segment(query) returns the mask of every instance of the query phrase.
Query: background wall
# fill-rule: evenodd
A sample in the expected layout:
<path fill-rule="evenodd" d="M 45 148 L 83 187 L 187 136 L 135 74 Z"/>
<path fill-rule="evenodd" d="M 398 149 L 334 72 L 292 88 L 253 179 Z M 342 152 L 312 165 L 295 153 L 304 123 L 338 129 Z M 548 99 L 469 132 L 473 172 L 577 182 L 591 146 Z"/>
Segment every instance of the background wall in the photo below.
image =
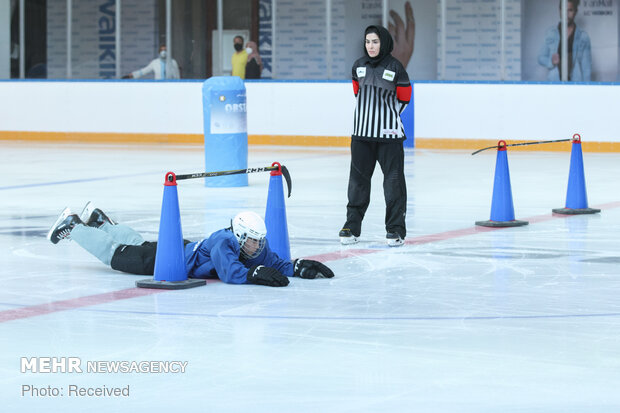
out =
<path fill-rule="evenodd" d="M 187 81 L 173 82 L 138 81 L 36 82 L 22 82 L 0 81 L 0 95 L 7 98 L 0 101 L 0 131 L 141 133 L 162 134 L 190 134 L 203 135 L 202 82 Z M 250 134 L 345 136 L 350 134 L 354 104 L 352 88 L 349 82 L 286 82 L 247 82 L 248 130 Z"/>
<path fill-rule="evenodd" d="M 10 23 L 11 18 L 10 13 L 10 1 L 0 1 L 0 78 L 10 78 Z"/>
<path fill-rule="evenodd" d="M 521 40 L 519 35 L 521 28 L 521 5 L 520 0 L 506 0 L 506 18 L 505 61 L 505 76 L 502 75 L 501 60 L 501 9 L 499 0 L 475 0 L 469 1 L 447 0 L 446 9 L 445 75 L 439 74 L 439 79 L 468 80 L 521 80 Z M 441 24 L 438 24 L 437 37 L 438 73 L 442 67 L 441 59 L 442 39 Z M 441 20 L 441 13 L 437 12 L 437 18 Z"/>
<path fill-rule="evenodd" d="M 585 142 L 620 142 L 620 133 L 615 120 L 615 107 L 620 97 L 620 87 L 615 85 L 543 84 L 495 84 L 421 83 L 415 85 L 416 104 L 415 109 L 415 137 L 433 138 L 537 140 L 570 138 L 574 133 L 580 133 Z"/>
<path fill-rule="evenodd" d="M 115 48 L 115 2 L 110 0 L 98 0 L 89 2 L 73 2 L 72 15 L 72 77 L 78 79 L 100 79 L 115 78 L 115 65 L 118 57 Z M 121 56 L 121 75 L 144 67 L 156 57 L 159 49 L 155 0 L 124 0 L 121 13 L 121 31 L 122 35 Z M 52 79 L 67 79 L 66 62 L 67 58 L 66 17 L 67 19 L 66 0 L 47 0 L 47 78 Z"/>
<path fill-rule="evenodd" d="M 585 142 L 620 142 L 620 130 L 616 123 L 616 104 L 620 98 L 620 86 L 612 84 L 603 85 L 468 83 L 419 82 L 414 85 L 416 146 L 457 147 L 474 147 L 482 140 L 539 140 L 568 138 L 579 132 Z M 171 140 L 167 135 L 183 135 L 183 141 L 201 142 L 203 134 L 202 82 L 108 81 L 73 82 L 57 81 L 0 81 L 0 139 L 62 139 L 77 140 L 89 134 L 101 134 L 101 141 L 133 140 L 133 134 L 143 134 L 141 140 Z M 321 144 L 346 145 L 351 131 L 354 103 L 350 82 L 304 82 L 258 81 L 247 83 L 248 135 L 282 138 L 268 142 L 282 144 L 300 144 L 299 137 L 324 137 Z M 316 140 L 307 140 L 308 144 L 316 144 Z"/>

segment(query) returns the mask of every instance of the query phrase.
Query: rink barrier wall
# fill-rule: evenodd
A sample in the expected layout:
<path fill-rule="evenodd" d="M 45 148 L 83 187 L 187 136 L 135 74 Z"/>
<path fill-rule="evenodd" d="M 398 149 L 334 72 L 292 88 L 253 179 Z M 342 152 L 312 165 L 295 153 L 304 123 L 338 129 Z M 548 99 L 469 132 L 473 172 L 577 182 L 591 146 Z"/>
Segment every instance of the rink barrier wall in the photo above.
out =
<path fill-rule="evenodd" d="M 415 147 L 427 149 L 459 149 L 472 150 L 496 144 L 500 138 L 511 143 L 569 138 L 575 133 L 581 134 L 585 152 L 620 152 L 620 131 L 615 126 L 615 109 L 620 93 L 619 83 L 584 83 L 566 84 L 543 82 L 496 82 L 416 81 L 414 85 L 415 107 Z M 160 81 L 136 80 L 73 81 L 59 80 L 0 80 L 0 140 L 47 142 L 131 144 L 204 144 L 201 80 Z M 248 144 L 341 147 L 348 147 L 355 102 L 350 81 L 247 81 Z M 514 148 L 510 150 L 570 151 L 570 145 L 552 144 Z"/>
<path fill-rule="evenodd" d="M 147 144 L 176 145 L 187 145 L 204 146 L 204 136 L 196 134 L 128 134 L 68 132 L 42 132 L 0 131 L 0 141 L 52 143 L 118 144 L 133 145 Z M 304 136 L 282 135 L 248 135 L 248 144 L 254 145 L 304 146 L 315 147 L 350 147 L 350 136 Z M 470 139 L 436 139 L 416 138 L 415 142 L 416 148 L 436 150 L 474 150 L 498 144 L 496 140 Z M 569 144 L 563 143 L 515 147 L 511 147 L 509 151 L 539 151 L 570 152 L 571 148 Z M 620 152 L 620 142 L 582 142 L 583 151 L 590 152 Z M 510 143 L 522 143 L 528 141 L 520 140 L 511 140 Z"/>
<path fill-rule="evenodd" d="M 130 134 L 118 133 L 74 132 L 40 132 L 18 131 L 0 131 L 0 141 L 64 143 L 120 144 L 162 144 L 185 145 L 204 145 L 204 134 L 176 134 L 134 133 Z M 338 147 L 348 147 L 350 143 L 350 136 L 307 136 L 285 135 L 248 135 L 248 144 L 255 145 L 307 146 Z"/>

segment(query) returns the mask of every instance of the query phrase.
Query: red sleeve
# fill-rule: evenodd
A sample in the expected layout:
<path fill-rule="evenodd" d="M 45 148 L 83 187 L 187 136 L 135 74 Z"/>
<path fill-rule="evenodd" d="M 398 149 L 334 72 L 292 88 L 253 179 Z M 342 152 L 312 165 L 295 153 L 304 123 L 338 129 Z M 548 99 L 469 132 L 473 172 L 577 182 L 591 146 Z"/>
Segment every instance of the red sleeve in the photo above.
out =
<path fill-rule="evenodd" d="M 357 96 L 359 89 L 359 82 L 356 80 L 354 79 L 352 80 L 353 84 L 354 95 Z"/>
<path fill-rule="evenodd" d="M 397 99 L 402 102 L 408 103 L 410 101 L 412 89 L 411 91 L 411 85 L 407 85 L 409 86 L 397 86 L 396 91 L 397 95 Z"/>

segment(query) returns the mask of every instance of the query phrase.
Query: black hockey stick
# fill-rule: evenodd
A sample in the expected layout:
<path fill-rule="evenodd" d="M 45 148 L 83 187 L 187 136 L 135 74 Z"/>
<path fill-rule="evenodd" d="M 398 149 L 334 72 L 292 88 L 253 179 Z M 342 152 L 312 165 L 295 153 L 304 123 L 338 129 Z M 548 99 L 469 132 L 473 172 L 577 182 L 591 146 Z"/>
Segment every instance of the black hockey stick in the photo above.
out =
<path fill-rule="evenodd" d="M 288 197 L 290 197 L 292 188 L 292 183 L 289 171 L 284 165 L 275 164 L 272 166 L 266 167 L 252 168 L 224 171 L 207 172 L 188 174 L 180 175 L 176 175 L 176 180 L 181 180 L 199 178 L 203 178 L 232 175 L 273 171 L 280 170 L 286 181 L 288 189 Z M 166 177 L 171 183 L 174 178 L 171 176 Z"/>
<path fill-rule="evenodd" d="M 559 140 L 539 141 L 521 143 L 504 145 L 504 147 L 521 146 L 529 145 L 544 144 L 549 143 L 564 142 L 571 141 L 574 139 L 563 139 Z M 491 149 L 498 148 L 499 146 L 500 145 L 495 145 L 493 146 L 492 146 L 480 149 L 472 153 L 471 155 L 474 155 L 480 152 Z"/>

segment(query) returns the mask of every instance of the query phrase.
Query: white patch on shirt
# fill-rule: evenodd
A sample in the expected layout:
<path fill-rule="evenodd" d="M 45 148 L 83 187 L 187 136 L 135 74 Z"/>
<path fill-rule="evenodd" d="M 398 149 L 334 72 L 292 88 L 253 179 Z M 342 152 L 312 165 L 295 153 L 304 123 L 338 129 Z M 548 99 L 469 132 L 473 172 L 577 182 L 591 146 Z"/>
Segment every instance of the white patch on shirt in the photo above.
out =
<path fill-rule="evenodd" d="M 400 130 L 396 129 L 390 129 L 384 128 L 386 129 L 381 129 L 380 132 L 381 135 L 395 135 L 396 137 L 400 137 Z"/>
<path fill-rule="evenodd" d="M 383 73 L 383 79 L 390 81 L 393 81 L 395 77 L 395 73 L 396 72 L 385 69 Z"/>
<path fill-rule="evenodd" d="M 360 77 L 365 77 L 366 75 L 366 67 L 357 67 L 356 72 L 357 76 Z"/>
<path fill-rule="evenodd" d="M 196 243 L 194 247 L 193 246 L 193 251 L 194 253 L 207 238 L 205 238 Z"/>

